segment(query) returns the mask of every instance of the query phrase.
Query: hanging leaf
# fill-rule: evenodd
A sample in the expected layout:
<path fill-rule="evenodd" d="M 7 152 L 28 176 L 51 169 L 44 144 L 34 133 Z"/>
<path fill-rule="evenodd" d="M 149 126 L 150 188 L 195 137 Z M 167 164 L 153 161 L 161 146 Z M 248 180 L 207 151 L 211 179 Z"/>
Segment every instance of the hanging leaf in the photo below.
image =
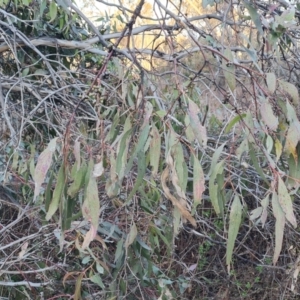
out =
<path fill-rule="evenodd" d="M 123 179 L 125 174 L 125 168 L 127 160 L 129 144 L 131 138 L 132 130 L 130 129 L 124 133 L 118 145 L 117 152 L 116 168 L 116 172 L 118 176 L 119 180 L 119 182 L 122 182 Z"/>
<path fill-rule="evenodd" d="M 73 152 L 74 154 L 77 166 L 77 170 L 81 169 L 80 168 L 81 163 L 80 148 L 80 143 L 78 139 L 79 138 L 77 138 L 74 144 L 74 148 Z"/>
<path fill-rule="evenodd" d="M 83 186 L 85 177 L 86 177 L 87 167 L 86 165 L 82 164 L 81 168 L 75 173 L 73 174 L 71 174 L 71 178 L 73 181 L 69 188 L 68 189 L 68 195 L 72 198 L 76 197 L 75 196 Z"/>
<path fill-rule="evenodd" d="M 253 135 L 254 131 L 254 126 L 252 114 L 250 110 L 248 110 L 246 115 L 244 119 L 244 121 L 246 125 L 245 132 L 246 130 L 248 140 L 250 143 L 255 144 L 255 140 Z"/>
<path fill-rule="evenodd" d="M 274 143 L 272 137 L 269 135 L 267 135 L 266 144 L 266 149 L 269 155 L 270 153 L 271 155 L 271 151 L 273 150 L 273 148 Z"/>
<path fill-rule="evenodd" d="M 117 174 L 116 171 L 116 164 L 115 153 L 112 148 L 110 151 L 110 153 L 109 160 L 111 168 L 110 169 L 110 176 L 106 182 L 105 189 L 108 196 L 109 197 L 114 197 L 119 194 L 120 190 L 120 187 Z"/>
<path fill-rule="evenodd" d="M 66 180 L 65 169 L 64 164 L 62 164 L 59 170 L 57 178 L 57 182 L 53 193 L 53 197 L 49 207 L 46 217 L 47 222 L 54 214 L 57 210 L 62 197 L 63 192 L 65 185 Z"/>
<path fill-rule="evenodd" d="M 258 10 L 254 7 L 252 6 L 254 5 L 246 0 L 243 0 L 243 2 L 249 13 L 254 24 L 255 24 L 256 28 L 260 34 L 261 35 L 263 35 L 263 30 L 261 20 L 261 18 L 257 11 Z"/>
<path fill-rule="evenodd" d="M 234 91 L 236 87 L 235 68 L 234 63 L 233 65 L 234 58 L 230 49 L 231 48 L 226 48 L 225 52 L 224 50 L 224 55 L 227 59 L 227 61 L 224 59 L 223 58 L 222 66 L 225 79 L 228 85 L 232 92 Z"/>
<path fill-rule="evenodd" d="M 184 157 L 182 148 L 181 143 L 177 142 L 172 148 L 172 153 L 174 160 L 174 167 L 176 168 L 173 168 L 171 177 L 172 181 L 173 184 L 176 189 L 177 193 L 180 197 L 184 199 L 187 197 L 185 195 L 186 185 L 187 187 L 188 170 Z"/>
<path fill-rule="evenodd" d="M 276 131 L 279 123 L 278 118 L 274 115 L 273 110 L 271 105 L 266 98 L 265 100 L 264 98 L 263 102 L 260 107 L 260 110 L 263 122 L 273 131 Z"/>
<path fill-rule="evenodd" d="M 199 143 L 202 147 L 206 147 L 207 143 L 207 134 L 206 129 L 201 123 L 199 118 L 201 113 L 199 108 L 197 104 L 190 99 L 188 100 L 189 106 L 188 114 L 190 118 L 190 124 L 192 128 L 194 134 Z"/>
<path fill-rule="evenodd" d="M 152 138 L 150 144 L 150 164 L 152 168 L 152 175 L 155 176 L 156 176 L 158 171 L 160 158 L 161 150 L 161 138 L 158 130 L 156 126 L 153 123 L 151 132 Z"/>
<path fill-rule="evenodd" d="M 224 205 L 223 207 L 223 203 L 220 202 L 219 192 L 220 194 L 219 186 L 216 182 L 217 180 L 217 176 L 223 173 L 224 169 L 224 159 L 217 164 L 213 170 L 209 180 L 209 193 L 211 200 L 213 206 L 215 211 L 218 215 L 223 215 Z"/>
<path fill-rule="evenodd" d="M 295 192 L 296 192 L 300 185 L 300 167 L 299 169 L 300 163 L 300 144 L 298 144 L 296 148 L 297 152 L 297 156 L 298 158 L 296 162 L 294 158 L 292 155 L 289 156 L 288 161 L 289 170 L 288 185 L 289 189 L 294 188 Z"/>
<path fill-rule="evenodd" d="M 228 273 L 230 273 L 230 265 L 232 258 L 233 251 L 235 242 L 239 229 L 241 223 L 242 215 L 242 206 L 238 195 L 235 195 L 234 200 L 231 206 L 230 214 L 229 218 L 229 222 L 228 237 L 226 251 L 226 262 L 228 270 Z"/>
<path fill-rule="evenodd" d="M 263 209 L 261 216 L 261 219 L 262 227 L 264 227 L 268 214 L 269 199 L 269 195 L 268 195 L 261 201 L 261 205 Z"/>
<path fill-rule="evenodd" d="M 271 93 L 274 93 L 276 89 L 276 77 L 274 73 L 266 73 L 266 79 L 268 88 Z"/>
<path fill-rule="evenodd" d="M 144 177 L 146 172 L 146 167 L 147 169 L 145 154 L 142 150 L 138 154 L 138 172 L 136 180 L 134 185 L 126 201 L 126 204 L 130 201 L 138 189 L 144 181 Z"/>
<path fill-rule="evenodd" d="M 150 126 L 148 123 L 142 130 L 139 137 L 138 142 L 133 153 L 132 154 L 127 164 L 125 171 L 125 177 L 129 173 L 132 167 L 134 159 L 135 159 L 137 155 L 140 151 L 144 151 L 144 147 L 149 136 Z"/>
<path fill-rule="evenodd" d="M 182 217 L 186 219 L 195 227 L 197 225 L 195 220 L 184 206 L 171 194 L 169 189 L 167 185 L 167 180 L 169 176 L 169 172 L 168 167 L 162 172 L 161 178 L 162 186 L 164 192 L 166 196 L 172 203 L 172 204 L 178 208 L 180 213 Z"/>
<path fill-rule="evenodd" d="M 287 153 L 288 154 L 292 154 L 294 158 L 295 161 L 299 160 L 298 159 L 298 155 L 296 147 L 300 139 L 300 137 L 299 128 L 297 128 L 297 124 L 294 121 L 290 126 L 286 135 L 286 138 L 285 149 Z"/>
<path fill-rule="evenodd" d="M 236 153 L 237 157 L 239 160 L 240 162 L 242 156 L 245 152 L 248 153 L 249 149 L 248 142 L 247 138 L 246 140 L 245 138 L 236 150 Z"/>
<path fill-rule="evenodd" d="M 298 89 L 294 86 L 296 85 L 291 84 L 291 83 L 280 80 L 279 81 L 280 87 L 292 98 L 294 105 L 298 106 L 299 104 L 299 96 Z"/>
<path fill-rule="evenodd" d="M 225 129 L 225 134 L 228 134 L 233 126 L 246 116 L 246 114 L 244 113 L 240 115 L 236 115 L 227 125 Z"/>
<path fill-rule="evenodd" d="M 197 157 L 193 154 L 193 211 L 195 211 L 196 207 L 201 203 L 202 195 L 205 190 L 205 180 L 203 171 L 199 161 Z"/>
<path fill-rule="evenodd" d="M 278 139 L 276 137 L 275 144 L 275 149 L 276 157 L 276 161 L 277 163 L 280 158 L 282 153 L 282 149 L 283 149 L 282 145 Z"/>
<path fill-rule="evenodd" d="M 296 228 L 297 227 L 297 223 L 296 218 L 293 211 L 293 207 L 292 200 L 284 183 L 280 176 L 278 174 L 278 200 L 281 207 L 285 214 L 286 219 Z"/>
<path fill-rule="evenodd" d="M 49 12 L 51 20 L 48 22 L 52 23 L 50 22 L 54 21 L 57 16 L 57 6 L 55 2 L 56 1 L 51 1 L 49 8 Z"/>
<path fill-rule="evenodd" d="M 216 151 L 215 150 L 211 161 L 211 166 L 209 172 L 208 171 L 208 176 L 210 176 L 214 170 L 219 159 L 222 153 L 224 147 L 226 143 L 225 141 L 221 146 L 220 145 Z"/>
<path fill-rule="evenodd" d="M 125 245 L 124 245 L 127 250 L 128 248 L 135 240 L 137 236 L 138 231 L 137 230 L 136 224 L 133 222 L 132 226 L 131 226 L 129 234 L 127 236 L 125 243 Z"/>
<path fill-rule="evenodd" d="M 276 219 L 275 228 L 275 248 L 273 258 L 273 264 L 275 265 L 278 260 L 282 247 L 284 230 L 285 224 L 285 216 L 283 211 L 279 203 L 278 198 L 278 197 L 275 191 L 274 190 L 272 198 L 272 202 L 273 212 Z"/>
<path fill-rule="evenodd" d="M 97 185 L 96 178 L 90 174 L 86 174 L 89 178 L 88 184 L 86 188 L 85 194 L 85 198 L 83 203 L 82 208 L 83 217 L 88 221 L 95 227 L 93 228 L 98 228 L 99 217 L 100 213 L 100 205 Z"/>
<path fill-rule="evenodd" d="M 39 195 L 41 186 L 45 179 L 47 173 L 51 165 L 52 161 L 52 157 L 56 147 L 57 139 L 59 138 L 54 138 L 49 142 L 48 146 L 40 155 L 38 159 L 36 167 L 34 173 L 35 188 L 34 195 L 34 202 L 35 202 L 38 195 Z"/>

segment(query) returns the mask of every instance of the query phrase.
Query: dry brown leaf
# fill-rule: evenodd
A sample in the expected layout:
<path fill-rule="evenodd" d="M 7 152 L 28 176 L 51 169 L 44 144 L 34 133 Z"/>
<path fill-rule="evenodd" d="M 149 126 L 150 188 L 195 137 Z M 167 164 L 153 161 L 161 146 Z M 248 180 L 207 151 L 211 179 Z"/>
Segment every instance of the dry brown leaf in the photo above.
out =
<path fill-rule="evenodd" d="M 161 177 L 162 185 L 163 190 L 167 197 L 172 203 L 175 207 L 177 207 L 181 215 L 186 219 L 195 227 L 197 226 L 197 225 L 195 220 L 187 210 L 171 193 L 167 185 L 167 180 L 169 176 L 169 173 L 168 166 L 162 173 Z"/>

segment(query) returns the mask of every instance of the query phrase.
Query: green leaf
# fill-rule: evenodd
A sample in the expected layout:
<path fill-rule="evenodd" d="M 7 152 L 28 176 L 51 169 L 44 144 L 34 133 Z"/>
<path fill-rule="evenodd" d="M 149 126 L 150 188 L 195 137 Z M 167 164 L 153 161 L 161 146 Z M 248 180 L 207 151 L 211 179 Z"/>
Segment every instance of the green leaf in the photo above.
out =
<path fill-rule="evenodd" d="M 280 80 L 279 79 L 279 84 L 282 89 L 292 98 L 294 105 L 298 106 L 299 104 L 299 96 L 298 89 L 294 86 L 296 85 L 291 84 L 291 83 Z"/>
<path fill-rule="evenodd" d="M 278 139 L 276 137 L 275 144 L 275 148 L 276 158 L 276 162 L 280 159 L 282 152 L 282 147 L 283 149 L 282 145 Z"/>
<path fill-rule="evenodd" d="M 217 175 L 222 174 L 224 170 L 224 159 L 217 164 L 213 170 L 209 180 L 209 193 L 211 200 L 213 206 L 215 211 L 218 215 L 223 215 L 223 210 L 224 208 L 222 204 L 219 199 L 219 192 L 220 194 L 219 186 L 220 185 L 216 184 L 217 179 Z"/>
<path fill-rule="evenodd" d="M 219 159 L 221 154 L 222 154 L 223 149 L 226 143 L 225 141 L 221 146 L 219 146 L 217 150 L 214 153 L 212 158 L 210 170 L 208 174 L 208 176 L 210 176 L 215 168 L 217 163 Z"/>
<path fill-rule="evenodd" d="M 267 135 L 266 144 L 266 149 L 268 153 L 269 154 L 270 154 L 273 148 L 274 143 L 272 137 L 269 135 Z"/>
<path fill-rule="evenodd" d="M 51 20 L 48 22 L 50 22 L 54 21 L 57 15 L 57 6 L 55 2 L 56 1 L 51 1 L 49 8 L 49 12 Z"/>
<path fill-rule="evenodd" d="M 224 52 L 224 56 L 229 60 L 227 61 L 224 59 L 223 58 L 222 66 L 225 79 L 228 85 L 232 92 L 234 91 L 236 87 L 235 68 L 234 63 L 233 65 L 234 58 L 230 49 L 228 48 L 226 48 Z"/>
<path fill-rule="evenodd" d="M 118 145 L 118 151 L 116 163 L 116 172 L 118 176 L 120 182 L 123 180 L 125 169 L 128 151 L 129 144 L 132 132 L 132 129 L 128 129 L 123 135 Z"/>
<path fill-rule="evenodd" d="M 298 154 L 296 148 L 300 139 L 300 135 L 299 128 L 297 123 L 299 122 L 295 121 L 290 125 L 290 126 L 286 135 L 285 152 L 286 150 L 287 154 L 292 154 L 296 162 L 298 159 Z"/>
<path fill-rule="evenodd" d="M 225 134 L 228 134 L 234 125 L 246 116 L 246 115 L 244 112 L 243 114 L 235 116 L 227 125 L 225 129 Z"/>
<path fill-rule="evenodd" d="M 63 163 L 62 163 L 58 173 L 57 180 L 57 182 L 53 193 L 53 197 L 49 207 L 46 217 L 47 222 L 54 214 L 57 210 L 59 206 L 60 200 L 61 202 L 62 195 L 65 185 L 66 177 L 65 172 L 65 168 Z"/>
<path fill-rule="evenodd" d="M 253 163 L 253 165 L 258 173 L 261 177 L 267 184 L 268 186 L 270 185 L 267 179 L 266 178 L 265 174 L 263 172 L 262 168 L 260 166 L 257 158 L 253 147 L 252 144 L 249 144 L 249 146 L 250 152 L 249 150 L 250 157 Z"/>
<path fill-rule="evenodd" d="M 239 160 L 240 162 L 242 156 L 245 152 L 248 153 L 249 149 L 248 143 L 248 139 L 245 138 L 241 143 L 237 149 L 236 148 L 236 153 L 237 157 Z"/>
<path fill-rule="evenodd" d="M 29 73 L 30 68 L 29 70 L 29 68 L 24 68 L 26 69 L 23 69 L 22 73 L 22 77 L 26 77 Z"/>
<path fill-rule="evenodd" d="M 115 256 L 114 262 L 116 263 L 121 257 L 122 259 L 122 257 L 124 253 L 123 247 L 124 241 L 123 239 L 120 239 L 117 244 L 115 255 Z"/>
<path fill-rule="evenodd" d="M 138 153 L 144 150 L 144 147 L 149 136 L 150 127 L 148 123 L 142 130 L 138 140 L 137 146 L 136 147 L 127 164 L 125 171 L 125 177 L 129 173 L 132 167 L 134 159 L 135 159 Z"/>
<path fill-rule="evenodd" d="M 98 285 L 101 289 L 105 290 L 105 286 L 102 281 L 101 276 L 99 274 L 95 274 L 89 278 L 92 282 Z"/>
<path fill-rule="evenodd" d="M 138 189 L 141 184 L 142 184 L 144 180 L 144 176 L 146 172 L 146 163 L 145 154 L 141 149 L 138 154 L 138 172 L 135 184 L 130 193 L 126 201 L 127 204 L 132 198 Z"/>
<path fill-rule="evenodd" d="M 130 230 L 129 234 L 127 236 L 125 243 L 125 248 L 127 249 L 135 240 L 137 236 L 137 228 L 134 222 L 133 223 Z"/>
<path fill-rule="evenodd" d="M 276 131 L 279 123 L 278 118 L 274 115 L 272 106 L 271 105 L 268 101 L 267 99 L 263 99 L 260 107 L 260 111 L 263 122 L 273 131 Z"/>
<path fill-rule="evenodd" d="M 178 178 L 178 184 L 183 193 L 186 189 L 187 183 L 188 171 L 187 166 L 184 159 L 183 150 L 181 144 L 182 143 L 176 143 L 172 148 L 173 155 L 175 164 L 175 168 Z M 179 194 L 181 197 L 180 193 Z"/>
<path fill-rule="evenodd" d="M 292 200 L 284 183 L 280 176 L 278 174 L 278 200 L 281 207 L 285 214 L 286 219 L 296 228 L 297 227 L 297 223 L 296 218 L 294 214 Z"/>
<path fill-rule="evenodd" d="M 161 150 L 161 138 L 158 130 L 156 126 L 153 123 L 151 133 L 152 137 L 150 145 L 150 165 L 152 168 L 152 175 L 155 176 L 157 175 L 158 171 L 160 158 Z"/>
<path fill-rule="evenodd" d="M 246 125 L 245 132 L 246 130 L 248 140 L 250 143 L 254 143 L 255 145 L 255 140 L 253 136 L 254 128 L 254 126 L 252 114 L 250 110 L 248 110 L 246 116 L 244 117 L 244 121 Z"/>
<path fill-rule="evenodd" d="M 207 143 L 207 134 L 206 129 L 201 123 L 199 117 L 201 112 L 197 104 L 190 99 L 188 101 L 189 105 L 188 114 L 190 118 L 190 125 L 192 128 L 194 134 L 199 143 L 202 147 L 206 147 Z"/>
<path fill-rule="evenodd" d="M 268 88 L 271 93 L 274 93 L 276 89 L 276 77 L 274 73 L 266 73 L 266 79 Z"/>
<path fill-rule="evenodd" d="M 83 164 L 82 164 L 79 170 L 77 170 L 75 174 L 71 174 L 72 176 L 70 177 L 74 180 L 68 189 L 68 195 L 73 199 L 78 192 L 83 186 L 85 177 L 87 173 L 87 166 Z"/>
<path fill-rule="evenodd" d="M 248 11 L 250 15 L 252 20 L 256 26 L 257 29 L 260 34 L 263 35 L 263 30 L 260 16 L 257 11 L 257 9 L 253 7 L 252 3 L 248 2 L 249 1 L 243 0 L 244 4 Z"/>
<path fill-rule="evenodd" d="M 197 157 L 193 154 L 193 211 L 194 213 L 196 209 L 199 204 L 201 203 L 202 195 L 205 190 L 205 182 L 204 173 L 201 166 L 199 161 Z"/>
<path fill-rule="evenodd" d="M 90 222 L 95 227 L 93 228 L 98 228 L 99 217 L 100 213 L 100 204 L 97 185 L 96 178 L 90 174 L 90 176 L 88 184 L 86 189 L 84 202 L 82 206 L 82 212 L 85 219 L 86 220 Z"/>
<path fill-rule="evenodd" d="M 285 224 L 285 216 L 283 211 L 279 203 L 278 198 L 278 197 L 275 191 L 274 190 L 272 197 L 272 202 L 273 212 L 276 219 L 275 228 L 275 248 L 273 258 L 273 264 L 275 265 L 278 260 L 282 247 L 284 230 Z"/>
<path fill-rule="evenodd" d="M 233 251 L 235 242 L 239 229 L 241 223 L 242 215 L 242 206 L 238 195 L 235 195 L 234 200 L 231 206 L 230 214 L 229 219 L 229 223 L 228 236 L 226 252 L 226 263 L 228 267 L 228 273 L 230 273 L 230 265 L 232 258 Z"/>
<path fill-rule="evenodd" d="M 289 170 L 288 183 L 288 187 L 290 188 L 294 188 L 296 193 L 300 185 L 300 167 L 299 169 L 300 161 L 300 144 L 298 144 L 296 150 L 297 148 L 297 159 L 295 163 L 295 158 L 291 155 L 289 156 L 288 161 Z"/>

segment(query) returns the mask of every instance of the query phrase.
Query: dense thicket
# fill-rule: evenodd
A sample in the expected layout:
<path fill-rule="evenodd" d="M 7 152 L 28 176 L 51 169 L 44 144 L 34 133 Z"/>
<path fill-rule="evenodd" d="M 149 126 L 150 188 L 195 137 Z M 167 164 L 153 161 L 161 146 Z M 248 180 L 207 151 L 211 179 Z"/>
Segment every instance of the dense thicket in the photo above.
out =
<path fill-rule="evenodd" d="M 71 1 L 1 0 L 0 5 L 0 148 L 0 275 L 0 295 L 9 299 L 68 298 L 81 299 L 297 299 L 299 292 L 296 287 L 300 260 L 297 242 L 299 235 L 299 149 L 300 134 L 299 111 L 299 6 L 282 1 L 271 3 L 260 1 L 184 1 L 162 2 L 158 0 L 122 3 L 99 1 L 107 11 L 94 20 L 86 15 Z"/>

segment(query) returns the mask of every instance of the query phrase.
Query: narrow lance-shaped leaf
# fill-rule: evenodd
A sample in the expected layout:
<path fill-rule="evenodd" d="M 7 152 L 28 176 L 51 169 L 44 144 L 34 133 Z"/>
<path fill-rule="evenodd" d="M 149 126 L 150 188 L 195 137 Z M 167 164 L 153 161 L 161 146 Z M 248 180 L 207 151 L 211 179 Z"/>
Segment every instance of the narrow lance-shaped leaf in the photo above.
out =
<path fill-rule="evenodd" d="M 266 79 L 268 88 L 271 93 L 274 93 L 276 89 L 276 77 L 274 73 L 267 73 L 266 75 Z"/>
<path fill-rule="evenodd" d="M 279 81 L 280 86 L 292 99 L 295 106 L 296 104 L 296 107 L 299 103 L 299 94 L 298 89 L 294 86 L 296 85 L 291 84 L 291 83 L 280 80 Z"/>
<path fill-rule="evenodd" d="M 167 185 L 167 180 L 169 176 L 169 172 L 168 167 L 162 172 L 161 178 L 162 186 L 164 192 L 166 196 L 172 203 L 172 204 L 178 208 L 180 213 L 182 217 L 186 219 L 195 227 L 196 227 L 196 222 L 195 220 L 184 206 L 171 194 L 169 189 Z"/>
<path fill-rule="evenodd" d="M 221 146 L 220 145 L 216 151 L 214 151 L 214 152 L 211 163 L 211 166 L 209 171 L 208 176 L 210 176 L 214 170 L 219 159 L 222 153 L 224 147 L 226 143 L 225 141 Z"/>
<path fill-rule="evenodd" d="M 295 161 L 299 160 L 298 159 L 298 155 L 296 147 L 300 139 L 300 134 L 299 129 L 297 126 L 296 121 L 290 125 L 290 126 L 286 135 L 285 152 L 286 150 L 287 154 L 292 154 L 294 158 Z"/>
<path fill-rule="evenodd" d="M 100 203 L 98 193 L 98 189 L 96 179 L 93 175 L 92 177 L 92 172 L 90 172 L 86 175 L 90 177 L 89 178 L 88 184 L 86 189 L 84 202 L 82 206 L 82 209 L 83 217 L 92 224 L 84 239 L 84 241 L 82 247 L 84 249 L 89 246 L 90 242 L 94 240 L 96 236 L 99 222 L 100 210 Z M 90 162 L 89 170 L 93 169 L 92 167 L 91 169 L 92 162 Z"/>
<path fill-rule="evenodd" d="M 98 228 L 98 224 L 100 212 L 100 204 L 99 200 L 97 184 L 96 179 L 94 176 L 90 175 L 90 177 L 86 190 L 84 202 L 82 206 L 82 212 L 85 219 L 90 222 L 96 228 Z"/>
<path fill-rule="evenodd" d="M 77 169 L 78 171 L 80 168 L 81 163 L 80 148 L 80 143 L 78 139 L 79 138 L 77 138 L 74 144 L 74 148 L 73 152 L 75 157 Z"/>
<path fill-rule="evenodd" d="M 155 176 L 156 176 L 158 171 L 159 165 L 160 156 L 161 152 L 161 138 L 158 130 L 156 126 L 153 124 L 151 132 L 152 136 L 151 142 L 150 145 L 150 164 L 152 168 L 152 175 Z"/>
<path fill-rule="evenodd" d="M 198 159 L 194 154 L 193 157 L 193 204 L 193 211 L 195 211 L 196 207 L 201 203 L 202 195 L 205 190 L 205 181 L 204 174 L 202 168 Z"/>
<path fill-rule="evenodd" d="M 57 210 L 59 206 L 64 188 L 65 184 L 66 177 L 65 174 L 65 167 L 63 163 L 60 168 L 58 173 L 56 185 L 54 190 L 52 200 L 50 204 L 49 209 L 46 216 L 46 220 L 50 220 L 50 219 Z"/>
<path fill-rule="evenodd" d="M 284 230 L 285 224 L 285 216 L 283 211 L 279 203 L 278 198 L 278 197 L 275 191 L 274 190 L 272 197 L 272 202 L 273 212 L 276 219 L 275 228 L 275 249 L 273 259 L 273 264 L 275 265 L 278 260 L 282 247 Z"/>
<path fill-rule="evenodd" d="M 295 228 L 297 227 L 297 223 L 296 218 L 294 214 L 292 200 L 289 194 L 285 184 L 279 175 L 278 176 L 278 200 L 281 207 L 285 214 L 286 218 L 294 227 Z"/>
<path fill-rule="evenodd" d="M 35 188 L 34 195 L 34 201 L 36 201 L 36 199 L 39 194 L 41 186 L 45 179 L 47 173 L 52 162 L 52 157 L 56 147 L 57 139 L 56 137 L 49 142 L 48 146 L 40 155 L 38 159 L 36 167 L 34 173 Z"/>
<path fill-rule="evenodd" d="M 233 251 L 235 242 L 239 229 L 241 221 L 242 215 L 242 206 L 238 195 L 235 195 L 234 200 L 231 206 L 230 214 L 229 219 L 229 223 L 228 236 L 226 252 L 226 262 L 228 269 L 228 274 L 230 271 L 230 265 L 232 258 Z"/>
<path fill-rule="evenodd" d="M 50 8 L 49 12 L 51 20 L 50 21 L 50 22 L 54 21 L 57 15 L 57 6 L 55 2 L 56 1 L 51 1 L 49 8 Z"/>
<path fill-rule="evenodd" d="M 172 172 L 172 182 L 179 196 L 184 199 L 186 198 L 185 193 L 186 188 L 187 184 L 188 170 L 184 159 L 183 150 L 181 144 L 182 143 L 177 142 L 172 148 L 173 155 L 174 159 L 174 166 L 175 168 Z"/>
<path fill-rule="evenodd" d="M 134 242 L 137 236 L 137 228 L 135 223 L 133 221 L 133 223 L 130 230 L 129 234 L 127 236 L 125 243 L 125 245 L 124 245 L 126 249 Z"/>
<path fill-rule="evenodd" d="M 116 172 L 118 176 L 120 182 L 123 180 L 125 169 L 127 159 L 129 143 L 131 137 L 132 131 L 130 128 L 128 131 L 124 133 L 119 143 L 117 151 L 118 151 L 116 163 Z"/>
<path fill-rule="evenodd" d="M 273 110 L 271 105 L 268 101 L 267 99 L 263 99 L 262 103 L 260 107 L 261 116 L 263 121 L 270 129 L 271 130 L 276 131 L 277 128 L 279 123 L 278 118 L 274 115 Z"/>
<path fill-rule="evenodd" d="M 86 165 L 82 164 L 79 170 L 72 176 L 70 177 L 74 180 L 68 189 L 68 192 L 67 192 L 70 197 L 73 198 L 83 186 L 85 177 L 86 177 L 87 167 Z"/>
<path fill-rule="evenodd" d="M 233 63 L 233 56 L 231 50 L 228 48 L 226 48 L 224 52 L 224 56 L 229 60 L 227 61 L 224 59 L 223 58 L 222 66 L 225 79 L 229 87 L 232 92 L 234 91 L 236 87 L 235 68 L 234 64 Z"/>
<path fill-rule="evenodd" d="M 223 207 L 220 206 L 219 199 L 218 200 L 219 192 L 219 185 L 216 183 L 218 174 L 222 174 L 224 170 L 224 160 L 223 160 L 217 164 L 212 173 L 209 180 L 209 193 L 211 200 L 213 206 L 215 211 L 218 215 L 222 215 L 223 213 Z"/>
<path fill-rule="evenodd" d="M 146 172 L 146 161 L 145 154 L 141 149 L 138 154 L 138 172 L 137 176 L 136 181 L 127 199 L 126 203 L 131 200 L 134 195 L 142 183 L 143 183 L 145 174 Z"/>
<path fill-rule="evenodd" d="M 139 152 L 144 150 L 144 147 L 149 136 L 150 127 L 148 123 L 142 130 L 139 137 L 138 142 L 133 153 L 132 154 L 129 160 L 125 169 L 125 176 L 129 173 L 132 167 L 133 163 L 134 160 Z"/>
<path fill-rule="evenodd" d="M 243 2 L 249 13 L 251 17 L 251 18 L 255 25 L 258 31 L 262 36 L 263 34 L 263 30 L 260 16 L 257 11 L 257 9 L 253 7 L 252 3 L 246 0 L 243 1 Z"/>
<path fill-rule="evenodd" d="M 261 205 L 263 209 L 261 216 L 261 219 L 262 227 L 264 227 L 268 214 L 269 197 L 269 195 L 268 195 L 261 201 Z"/>
<path fill-rule="evenodd" d="M 199 118 L 200 114 L 200 110 L 197 104 L 190 99 L 189 100 L 189 108 L 188 112 L 190 119 L 190 124 L 192 128 L 194 134 L 198 141 L 201 146 L 206 147 L 207 143 L 207 134 L 206 129 L 201 123 Z"/>
<path fill-rule="evenodd" d="M 234 125 L 237 123 L 246 116 L 245 112 L 244 114 L 238 115 L 233 118 L 228 124 L 225 129 L 225 133 L 228 134 Z"/>

